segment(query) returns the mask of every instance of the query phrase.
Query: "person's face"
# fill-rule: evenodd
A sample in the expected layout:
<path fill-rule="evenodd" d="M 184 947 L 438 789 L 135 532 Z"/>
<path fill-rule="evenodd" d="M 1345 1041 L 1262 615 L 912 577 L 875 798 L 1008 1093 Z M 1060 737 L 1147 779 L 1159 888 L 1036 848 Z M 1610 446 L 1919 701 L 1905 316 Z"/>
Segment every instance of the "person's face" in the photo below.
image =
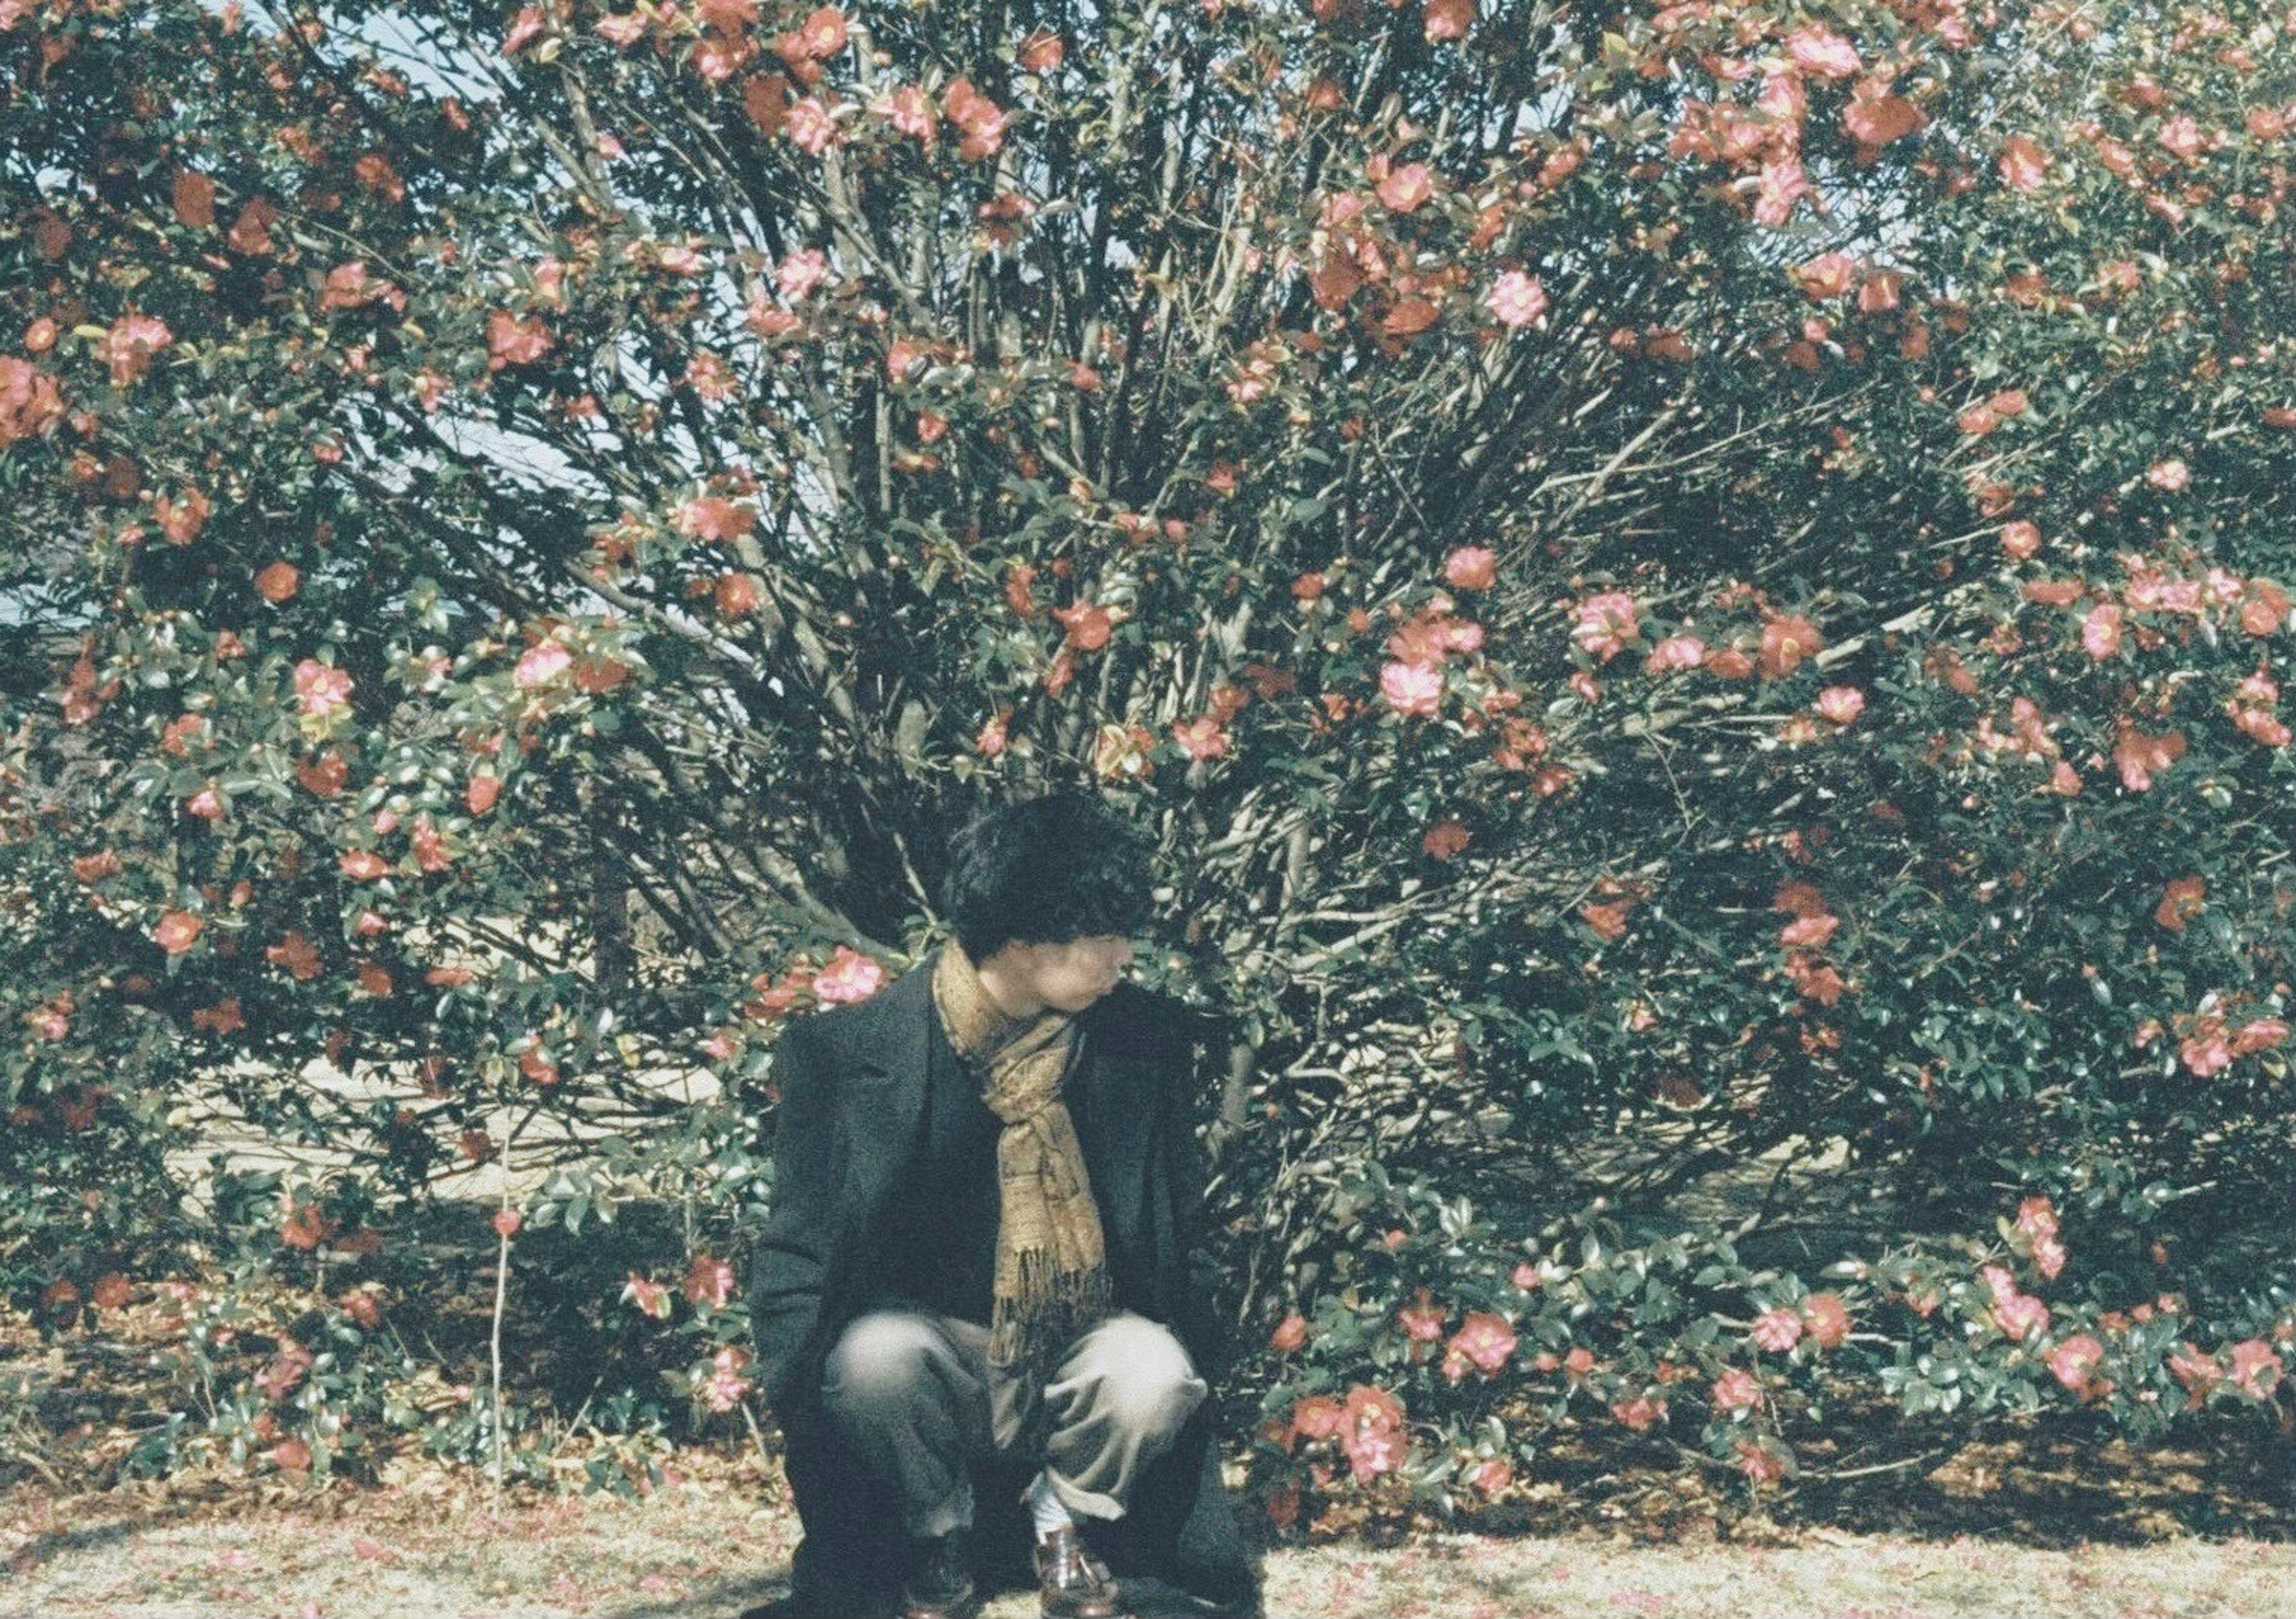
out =
<path fill-rule="evenodd" d="M 1119 983 L 1132 961 L 1133 948 L 1130 937 L 1121 935 L 1095 935 L 1056 943 L 1013 943 L 1018 976 L 1037 998 L 1064 1013 L 1080 1012 Z"/>

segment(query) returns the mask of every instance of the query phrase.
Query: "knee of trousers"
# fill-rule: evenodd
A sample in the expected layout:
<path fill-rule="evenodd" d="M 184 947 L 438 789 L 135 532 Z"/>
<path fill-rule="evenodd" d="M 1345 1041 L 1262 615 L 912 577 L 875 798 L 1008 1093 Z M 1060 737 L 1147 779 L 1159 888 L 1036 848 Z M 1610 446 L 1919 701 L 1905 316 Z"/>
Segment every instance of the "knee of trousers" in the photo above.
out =
<path fill-rule="evenodd" d="M 1207 1395 L 1208 1388 L 1176 1336 L 1162 1325 L 1129 1313 L 1109 1319 L 1095 1329 L 1069 1370 L 1070 1375 L 1046 1388 L 1071 1417 L 1086 1410 L 1126 1431 L 1145 1435 L 1178 1429 Z"/>
<path fill-rule="evenodd" d="M 933 1385 L 930 1367 L 944 1349 L 930 1325 L 914 1315 L 898 1312 L 873 1312 L 857 1318 L 844 1329 L 823 1361 L 822 1400 L 826 1411 L 841 1419 L 862 1414 L 881 1418 L 909 1402 Z"/>

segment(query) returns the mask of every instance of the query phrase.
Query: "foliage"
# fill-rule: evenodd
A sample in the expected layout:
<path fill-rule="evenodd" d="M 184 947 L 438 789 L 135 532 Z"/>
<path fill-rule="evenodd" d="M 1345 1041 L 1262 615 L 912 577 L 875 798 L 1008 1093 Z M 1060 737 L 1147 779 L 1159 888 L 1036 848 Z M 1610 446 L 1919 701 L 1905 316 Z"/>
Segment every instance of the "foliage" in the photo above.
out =
<path fill-rule="evenodd" d="M 931 935 L 939 838 L 970 798 L 1053 780 L 1096 779 L 1156 836 L 1168 921 L 1142 969 L 1223 1018 L 1202 1090 L 1230 1306 L 1256 1328 L 1312 1312 L 1321 1391 L 1409 1384 L 1408 1412 L 1467 1435 L 1501 1396 L 1396 1355 L 1394 1274 L 1359 1253 L 1364 1167 L 1516 1232 L 1550 1230 L 1632 1260 L 1525 1250 L 1564 1271 L 1517 1298 L 1481 1241 L 1409 1272 L 1436 1312 L 1498 1318 L 1529 1356 L 1511 1398 L 1568 1402 L 1560 1310 L 1601 1316 L 1599 1397 L 1654 1400 L 1660 1364 L 1718 1377 L 1758 1314 L 1835 1292 L 1872 1345 L 1824 1361 L 1923 1409 L 2022 1403 L 2070 1345 L 2101 1415 L 2141 1434 L 2178 1403 L 2162 1293 L 2200 1347 L 2287 1344 L 2290 517 L 2296 464 L 2288 206 L 2296 46 L 2271 8 L 1840 1 L 1819 11 L 1495 4 L 917 7 L 264 7 L 0 0 L 5 713 L 0 1280 L 56 1327 L 230 1223 L 185 1157 L 225 1121 L 339 1165 L 325 1195 L 272 1210 L 283 1245 L 356 1262 L 379 1220 L 499 1170 L 550 1176 L 516 1214 L 576 1231 L 643 1197 L 679 1212 L 689 1392 L 745 1398 L 737 1306 L 689 1265 L 729 1252 L 769 1199 L 770 1031 L 793 1011 L 868 995 Z M 1986 1230 L 2035 1198 L 2059 1222 L 2045 1344 L 2005 1333 Z M 1725 1457 L 1760 1418 L 1710 1428 Z"/>

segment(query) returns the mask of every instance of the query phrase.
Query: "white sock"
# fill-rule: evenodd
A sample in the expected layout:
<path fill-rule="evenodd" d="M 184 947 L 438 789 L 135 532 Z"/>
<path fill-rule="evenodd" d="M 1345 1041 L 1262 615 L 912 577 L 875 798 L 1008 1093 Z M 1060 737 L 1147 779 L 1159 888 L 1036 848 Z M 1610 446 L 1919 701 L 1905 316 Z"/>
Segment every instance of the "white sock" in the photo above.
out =
<path fill-rule="evenodd" d="M 1037 1538 L 1041 1540 L 1055 1531 L 1073 1525 L 1073 1518 L 1053 1489 L 1047 1476 L 1041 1470 L 1034 1478 L 1024 1493 L 1024 1499 L 1029 1509 Z"/>

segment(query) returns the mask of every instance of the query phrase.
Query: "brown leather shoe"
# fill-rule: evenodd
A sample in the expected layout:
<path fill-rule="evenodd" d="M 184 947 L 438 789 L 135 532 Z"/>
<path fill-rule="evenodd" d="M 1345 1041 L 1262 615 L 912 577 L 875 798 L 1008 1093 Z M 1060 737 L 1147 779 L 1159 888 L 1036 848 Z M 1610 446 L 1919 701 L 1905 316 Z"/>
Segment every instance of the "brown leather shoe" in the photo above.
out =
<path fill-rule="evenodd" d="M 1105 1567 L 1086 1547 L 1076 1527 L 1069 1525 L 1039 1538 L 1034 1552 L 1042 1619 L 1133 1619 L 1118 1584 Z"/>

